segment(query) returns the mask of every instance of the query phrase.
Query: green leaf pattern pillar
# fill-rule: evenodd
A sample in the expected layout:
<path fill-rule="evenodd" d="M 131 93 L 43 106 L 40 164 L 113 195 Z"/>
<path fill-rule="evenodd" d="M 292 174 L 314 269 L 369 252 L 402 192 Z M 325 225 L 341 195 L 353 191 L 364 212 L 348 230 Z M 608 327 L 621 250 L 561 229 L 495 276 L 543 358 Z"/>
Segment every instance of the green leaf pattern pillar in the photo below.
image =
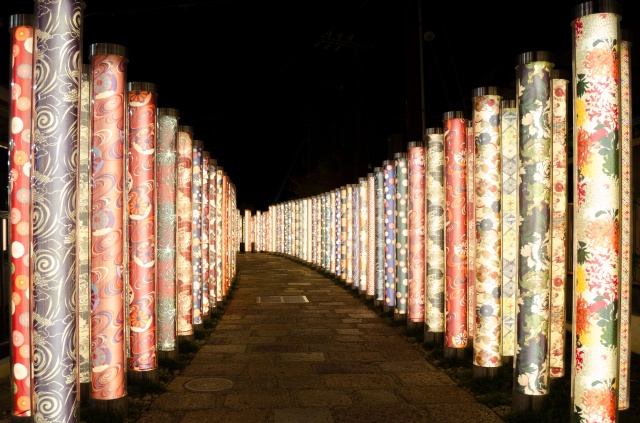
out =
<path fill-rule="evenodd" d="M 404 152 L 400 152 L 395 154 L 396 196 L 396 201 L 395 224 L 396 236 L 395 245 L 396 251 L 395 255 L 396 269 L 395 267 L 396 302 L 394 310 L 394 316 L 402 315 L 406 316 L 407 312 L 408 282 L 408 218 L 407 214 L 408 206 L 408 155 Z"/>
<path fill-rule="evenodd" d="M 549 336 L 550 300 L 550 261 L 551 143 L 552 125 L 551 90 L 551 71 L 554 65 L 550 60 L 548 52 L 529 52 L 518 55 L 516 73 L 518 100 L 519 157 L 518 226 L 518 283 L 516 319 L 517 323 L 517 345 L 515 357 L 515 392 L 528 395 L 545 395 L 549 393 Z"/>
<path fill-rule="evenodd" d="M 574 180 L 574 313 L 572 334 L 574 341 L 572 379 L 572 420 L 578 422 L 614 422 L 617 415 L 619 332 L 620 226 L 620 159 L 619 112 L 620 108 L 619 59 L 620 16 L 614 2 L 587 2 L 575 7 L 572 24 L 573 44 L 573 64 L 572 89 L 574 97 Z"/>

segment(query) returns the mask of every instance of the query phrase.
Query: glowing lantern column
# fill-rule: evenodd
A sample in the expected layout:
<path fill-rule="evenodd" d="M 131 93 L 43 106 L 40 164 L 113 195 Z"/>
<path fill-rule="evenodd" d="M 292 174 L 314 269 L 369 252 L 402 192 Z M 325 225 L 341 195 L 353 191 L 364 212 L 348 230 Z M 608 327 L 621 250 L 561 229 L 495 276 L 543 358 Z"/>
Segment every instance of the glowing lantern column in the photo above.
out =
<path fill-rule="evenodd" d="M 368 201 L 367 178 L 364 177 L 359 178 L 358 191 L 358 209 L 359 213 L 358 220 L 358 232 L 359 254 L 358 264 L 359 268 L 359 276 L 358 287 L 360 294 L 366 295 L 367 283 L 368 257 L 368 224 L 369 206 Z"/>
<path fill-rule="evenodd" d="M 223 193 L 222 191 L 224 170 L 222 166 L 216 166 L 216 215 L 216 260 L 215 264 L 216 268 L 216 299 L 217 305 L 221 305 L 223 298 L 223 290 L 222 285 L 223 281 L 222 266 L 223 240 L 222 234 L 223 222 Z"/>
<path fill-rule="evenodd" d="M 10 123 L 11 127 L 10 135 L 9 162 L 10 169 L 9 192 L 11 263 L 11 296 L 12 300 L 11 323 L 12 342 L 11 357 L 11 369 L 12 401 L 11 414 L 13 418 L 27 418 L 32 416 L 31 371 L 32 352 L 31 347 L 32 343 L 31 324 L 32 320 L 31 299 L 31 254 L 31 179 L 32 156 L 31 131 L 32 127 L 33 73 L 33 52 L 34 44 L 33 15 L 20 14 L 10 16 L 10 31 L 12 48 L 11 73 Z"/>
<path fill-rule="evenodd" d="M 202 243 L 202 183 L 203 141 L 199 140 L 194 140 L 192 146 L 192 169 L 191 188 L 192 220 L 191 245 L 192 249 L 191 254 L 192 278 L 192 318 L 194 329 L 201 328 L 203 323 L 202 316 Z"/>
<path fill-rule="evenodd" d="M 396 257 L 395 261 L 396 265 L 395 274 L 396 303 L 394 309 L 394 320 L 407 320 L 408 271 L 408 219 L 407 214 L 408 204 L 408 156 L 406 152 L 400 152 L 395 154 L 396 196 L 395 228 L 396 234 Z"/>
<path fill-rule="evenodd" d="M 444 343 L 445 321 L 445 256 L 444 231 L 446 202 L 444 187 L 444 132 L 442 127 L 426 128 L 425 134 L 426 146 L 426 189 L 427 193 L 426 212 L 426 268 L 427 276 L 425 292 L 425 320 L 424 335 L 427 342 Z"/>
<path fill-rule="evenodd" d="M 385 312 L 393 311 L 395 307 L 396 293 L 395 281 L 396 265 L 396 233 L 395 229 L 396 197 L 396 185 L 395 164 L 395 160 L 386 160 L 383 162 L 384 172 L 384 257 L 385 262 L 384 267 L 385 274 L 384 283 L 384 304 L 383 308 Z"/>
<path fill-rule="evenodd" d="M 409 327 L 423 327 L 425 316 L 425 219 L 425 195 L 426 171 L 425 162 L 426 158 L 424 144 L 421 140 L 408 143 L 407 149 L 408 157 L 408 277 L 408 310 L 407 323 Z"/>
<path fill-rule="evenodd" d="M 384 182 L 385 178 L 384 173 L 384 161 L 383 166 L 374 168 L 375 207 L 375 256 L 374 305 L 378 307 L 384 307 L 385 294 L 386 266 L 385 252 L 386 248 L 385 225 L 385 199 Z"/>
<path fill-rule="evenodd" d="M 574 213 L 573 248 L 575 282 L 573 308 L 574 312 L 572 336 L 574 341 L 572 379 L 572 419 L 578 422 L 616 422 L 617 409 L 619 357 L 619 341 L 620 223 L 621 219 L 619 123 L 620 99 L 619 61 L 620 35 L 620 17 L 616 2 L 586 2 L 575 7 L 572 26 L 574 118 L 573 124 L 574 148 Z"/>
<path fill-rule="evenodd" d="M 144 82 L 130 82 L 128 86 L 128 138 L 128 178 L 130 185 L 128 196 L 129 287 L 131 295 L 129 307 L 130 329 L 130 351 L 129 370 L 132 377 L 156 380 L 158 376 L 157 371 L 156 341 L 156 313 L 155 234 L 156 228 L 155 221 L 156 189 L 155 166 L 156 121 L 157 87 L 153 84 Z"/>
<path fill-rule="evenodd" d="M 466 186 L 467 172 L 466 152 L 467 148 L 466 123 L 463 112 L 459 111 L 450 111 L 443 114 L 444 138 L 444 163 L 445 209 L 446 213 L 444 225 L 445 263 L 445 337 L 444 342 L 445 356 L 462 358 L 468 341 L 467 318 L 467 262 L 466 258 L 467 244 L 467 206 L 466 202 L 467 192 Z"/>
<path fill-rule="evenodd" d="M 210 223 L 209 208 L 210 206 L 208 185 L 209 187 L 209 165 L 211 158 L 209 151 L 202 151 L 202 208 L 201 219 L 202 223 L 201 236 L 201 261 L 202 283 L 201 289 L 202 293 L 202 298 L 201 309 L 203 318 L 208 320 L 210 316 L 209 291 L 209 279 L 210 275 L 209 266 L 209 227 Z"/>
<path fill-rule="evenodd" d="M 375 228 L 376 220 L 375 214 L 376 210 L 375 204 L 376 200 L 375 189 L 374 174 L 371 172 L 367 174 L 367 260 L 366 285 L 366 298 L 369 300 L 373 300 L 375 293 L 376 257 L 376 232 Z"/>
<path fill-rule="evenodd" d="M 91 60 L 93 72 L 92 111 L 92 231 L 91 235 L 92 317 L 91 340 L 93 361 L 92 366 L 92 399 L 97 407 L 99 401 L 119 401 L 123 409 L 127 403 L 125 378 L 126 374 L 125 331 L 124 319 L 125 313 L 125 278 L 123 265 L 125 232 L 124 223 L 124 213 L 125 159 L 123 155 L 125 148 L 125 77 L 126 51 L 122 46 L 111 44 L 92 44 L 91 49 Z"/>
<path fill-rule="evenodd" d="M 501 310 L 500 306 L 501 292 L 501 242 L 502 234 L 500 214 L 501 198 L 501 149 L 500 110 L 502 98 L 498 95 L 496 87 L 480 87 L 473 90 L 473 130 L 475 142 L 475 214 L 476 240 L 475 263 L 475 309 L 476 323 L 474 343 L 473 377 L 498 377 L 501 364 Z"/>
<path fill-rule="evenodd" d="M 193 127 L 184 125 L 179 125 L 178 130 L 177 161 L 178 168 L 177 173 L 178 179 L 176 197 L 177 229 L 176 239 L 177 255 L 176 263 L 177 275 L 177 332 L 179 339 L 191 340 L 194 336 L 192 314 L 193 303 L 192 292 L 192 202 L 191 198 L 192 180 L 192 169 Z"/>
<path fill-rule="evenodd" d="M 159 360 L 168 359 L 177 359 L 179 355 L 176 331 L 177 327 L 176 314 L 177 283 L 176 274 L 176 228 L 177 224 L 176 205 L 177 140 L 178 136 L 179 110 L 171 108 L 159 108 L 157 112 L 156 161 L 156 181 L 157 185 L 156 206 L 156 217 L 157 255 L 156 259 L 157 289 L 157 344 Z"/>
<path fill-rule="evenodd" d="M 82 2 L 73 0 L 62 0 L 54 4 L 43 1 L 35 1 L 36 29 L 47 37 L 37 37 L 35 49 L 38 53 L 34 63 L 34 125 L 35 129 L 33 183 L 33 251 L 33 338 L 38 340 L 33 347 L 33 396 L 37 399 L 33 414 L 35 421 L 75 422 L 78 416 L 76 338 L 76 262 L 75 229 L 77 178 L 76 156 L 79 134 L 79 97 L 82 70 L 80 30 Z M 19 257 L 20 248 L 15 243 L 11 247 L 12 257 Z M 11 123 L 12 134 L 16 134 L 15 118 Z M 122 359 L 120 366 L 121 371 L 125 365 Z"/>
<path fill-rule="evenodd" d="M 518 410 L 544 410 L 548 405 L 549 381 L 549 330 L 551 282 L 550 278 L 551 198 L 551 146 L 552 142 L 551 71 L 554 65 L 548 52 L 539 51 L 520 54 L 517 59 L 516 82 L 518 97 L 519 160 L 518 211 L 518 283 L 516 317 L 516 346 L 515 350 L 513 407 Z"/>

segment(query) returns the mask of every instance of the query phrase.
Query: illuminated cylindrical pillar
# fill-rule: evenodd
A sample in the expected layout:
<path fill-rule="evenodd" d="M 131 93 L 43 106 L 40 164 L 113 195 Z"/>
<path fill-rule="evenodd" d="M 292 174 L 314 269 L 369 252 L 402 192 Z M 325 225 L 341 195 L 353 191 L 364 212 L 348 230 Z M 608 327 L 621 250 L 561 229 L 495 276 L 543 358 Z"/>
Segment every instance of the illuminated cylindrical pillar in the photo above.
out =
<path fill-rule="evenodd" d="M 222 296 L 223 300 L 226 300 L 229 284 L 229 235 L 230 231 L 229 206 L 229 179 L 227 174 L 223 171 L 222 180 L 222 231 L 221 235 L 222 239 L 222 261 L 221 265 L 222 269 Z"/>
<path fill-rule="evenodd" d="M 408 154 L 405 152 L 399 152 L 394 155 L 396 183 L 396 195 L 395 228 L 396 235 L 395 248 L 395 280 L 396 300 L 394 310 L 394 320 L 407 320 L 408 277 L 408 218 L 407 214 L 408 206 Z"/>
<path fill-rule="evenodd" d="M 501 147 L 502 181 L 501 204 L 502 244 L 502 297 L 501 301 L 502 315 L 502 356 L 508 358 L 504 361 L 512 360 L 516 343 L 515 332 L 517 278 L 516 274 L 518 252 L 517 237 L 518 226 L 517 221 L 518 181 L 518 152 L 519 148 L 518 141 L 518 120 L 516 104 L 516 100 L 503 100 L 501 106 Z"/>
<path fill-rule="evenodd" d="M 177 175 L 178 179 L 176 197 L 177 228 L 176 237 L 177 257 L 176 261 L 177 277 L 177 333 L 179 338 L 190 340 L 194 337 L 192 311 L 193 307 L 192 288 L 192 179 L 192 155 L 194 130 L 192 126 L 178 125 L 177 161 Z"/>
<path fill-rule="evenodd" d="M 335 235 L 335 275 L 340 278 L 342 277 L 342 265 L 344 264 L 342 258 L 343 251 L 342 250 L 342 225 L 341 188 L 337 188 L 339 189 L 334 190 L 335 202 L 335 228 L 336 226 Z"/>
<path fill-rule="evenodd" d="M 78 349 L 80 394 L 80 398 L 90 398 L 91 384 L 91 338 L 90 334 L 91 316 L 91 294 L 90 271 L 91 245 L 90 241 L 91 227 L 90 213 L 91 197 L 90 183 L 91 163 L 91 93 L 92 74 L 91 66 L 83 63 L 82 68 L 80 102 L 80 132 L 78 148 L 78 176 L 76 233 L 78 304 Z"/>
<path fill-rule="evenodd" d="M 425 324 L 424 331 L 425 341 L 443 343 L 445 328 L 445 259 L 444 230 L 446 201 L 444 187 L 444 132 L 442 127 L 426 128 L 425 135 L 426 163 L 426 189 L 427 193 L 426 210 L 426 266 L 427 278 L 425 292 Z"/>
<path fill-rule="evenodd" d="M 337 255 L 336 250 L 336 227 L 337 229 L 336 220 L 336 190 L 329 191 L 330 232 L 329 233 L 330 237 L 329 241 L 330 251 L 330 273 L 336 276 L 336 259 Z"/>
<path fill-rule="evenodd" d="M 591 1 L 575 6 L 572 24 L 573 99 L 574 191 L 573 255 L 574 259 L 574 291 L 572 329 L 573 342 L 572 383 L 572 418 L 580 422 L 614 422 L 617 417 L 619 355 L 620 210 L 621 205 L 620 180 L 620 126 L 620 24 L 619 3 L 612 1 Z"/>
<path fill-rule="evenodd" d="M 467 121 L 467 131 L 466 135 L 467 149 L 467 250 L 467 319 L 468 345 L 473 343 L 473 338 L 475 337 L 476 315 L 475 307 L 476 303 L 475 288 L 475 272 L 476 238 L 475 209 L 475 145 L 473 125 L 473 117 Z"/>
<path fill-rule="evenodd" d="M 202 316 L 202 210 L 202 167 L 203 159 L 202 155 L 204 146 L 203 140 L 194 140 L 192 144 L 192 165 L 191 170 L 192 174 L 191 185 L 192 220 L 191 243 L 192 253 L 191 257 L 192 275 L 192 322 L 194 326 L 194 330 L 201 327 L 203 323 Z"/>
<path fill-rule="evenodd" d="M 633 255 L 631 249 L 631 241 L 633 232 L 632 209 L 633 202 L 631 173 L 632 165 L 632 121 L 631 110 L 632 106 L 631 89 L 631 32 L 624 29 L 621 33 L 620 52 L 620 77 L 621 153 L 621 237 L 620 302 L 619 378 L 618 409 L 628 409 L 630 400 L 629 393 L 630 340 L 631 294 Z"/>
<path fill-rule="evenodd" d="M 550 341 L 550 377 L 562 377 L 565 373 L 566 328 L 565 289 L 567 274 L 567 262 L 566 258 L 567 244 L 567 220 L 568 204 L 567 181 L 567 118 L 569 74 L 556 69 L 552 73 L 552 162 L 551 185 L 552 189 L 551 220 L 551 294 Z"/>
<path fill-rule="evenodd" d="M 210 275 L 209 264 L 209 231 L 210 219 L 209 210 L 210 206 L 209 195 L 209 167 L 211 159 L 211 155 L 209 151 L 202 151 L 202 210 L 201 219 L 202 223 L 201 236 L 201 261 L 202 283 L 201 292 L 202 290 L 202 302 L 201 307 L 203 319 L 209 319 L 209 312 L 210 308 L 209 297 L 209 279 Z"/>
<path fill-rule="evenodd" d="M 347 284 L 351 286 L 353 283 L 353 257 L 354 253 L 353 236 L 353 184 L 348 184 L 344 189 L 345 194 L 344 199 L 346 212 L 343 218 L 345 233 L 344 237 L 345 251 L 345 268 L 346 272 L 344 279 Z"/>
<path fill-rule="evenodd" d="M 383 160 L 384 176 L 384 258 L 385 262 L 384 267 L 385 274 L 384 285 L 384 312 L 394 311 L 396 290 L 395 283 L 396 263 L 396 224 L 395 220 L 396 206 L 396 185 L 395 164 L 395 160 Z"/>
<path fill-rule="evenodd" d="M 466 159 L 467 143 L 467 122 L 462 111 L 450 111 L 443 114 L 444 144 L 445 226 L 444 234 L 445 254 L 445 336 L 444 343 L 446 357 L 463 357 L 468 340 L 467 317 L 467 208 L 466 200 L 467 194 L 467 163 Z"/>
<path fill-rule="evenodd" d="M 223 252 L 223 243 L 222 230 L 224 222 L 223 211 L 223 180 L 224 170 L 222 166 L 218 165 L 216 169 L 216 246 L 216 299 L 217 305 L 220 305 L 223 300 L 223 290 L 222 286 L 223 280 L 222 258 Z"/>
<path fill-rule="evenodd" d="M 129 343 L 129 369 L 131 376 L 157 379 L 156 332 L 156 226 L 155 222 L 156 190 L 155 167 L 157 88 L 154 84 L 146 82 L 130 82 L 127 87 L 128 103 L 128 158 L 127 167 L 129 187 L 128 192 L 128 250 L 129 258 L 128 281 L 130 294 L 129 303 L 129 320 L 130 324 Z"/>
<path fill-rule="evenodd" d="M 351 223 L 353 228 L 352 233 L 353 238 L 352 245 L 353 253 L 352 257 L 353 269 L 353 288 L 358 289 L 359 291 L 360 277 L 360 245 L 359 241 L 360 229 L 360 205 L 359 184 L 352 184 L 352 202 L 353 204 L 352 219 Z"/>
<path fill-rule="evenodd" d="M 36 32 L 41 31 L 47 37 L 37 37 L 35 49 L 38 53 L 34 61 L 34 128 L 37 135 L 34 139 L 34 174 L 39 176 L 33 180 L 32 272 L 34 281 L 48 281 L 33 284 L 33 339 L 39 340 L 33 344 L 33 394 L 36 399 L 32 415 L 38 421 L 75 422 L 78 416 L 76 333 L 76 247 L 73 241 L 75 234 L 77 162 L 76 156 L 79 134 L 79 101 L 82 48 L 80 34 L 82 3 L 76 0 L 62 0 L 54 4 L 43 1 L 35 1 Z M 20 248 L 15 245 L 10 246 L 12 258 L 19 256 Z M 16 133 L 17 123 L 14 119 L 11 123 L 11 134 Z M 119 363 L 124 370 L 124 359 Z"/>
<path fill-rule="evenodd" d="M 217 307 L 216 280 L 216 273 L 217 269 L 216 265 L 217 233 L 216 235 L 217 220 L 216 193 L 217 163 L 216 159 L 211 158 L 209 164 L 208 174 L 209 182 L 208 180 L 209 222 L 208 237 L 209 243 L 208 262 L 209 274 L 208 287 L 209 309 L 212 310 Z"/>
<path fill-rule="evenodd" d="M 347 257 L 347 244 L 350 237 L 350 225 L 346 224 L 349 218 L 347 207 L 347 186 L 342 186 L 339 190 L 340 212 L 340 279 L 345 282 L 347 281 L 347 262 L 350 257 Z"/>
<path fill-rule="evenodd" d="M 498 377 L 497 369 L 501 366 L 501 310 L 500 306 L 501 292 L 501 242 L 502 232 L 500 215 L 501 203 L 501 149 L 500 110 L 502 98 L 495 87 L 481 87 L 473 90 L 473 129 L 475 144 L 475 218 L 476 236 L 475 269 L 476 328 L 474 342 L 473 377 Z"/>
<path fill-rule="evenodd" d="M 366 298 L 370 300 L 374 299 L 375 291 L 376 261 L 376 199 L 374 175 L 373 172 L 367 173 L 367 239 L 367 268 L 366 291 Z"/>
<path fill-rule="evenodd" d="M 383 307 L 385 298 L 386 261 L 385 256 L 386 245 L 385 238 L 385 200 L 384 183 L 385 179 L 384 174 L 384 162 L 382 167 L 374 167 L 375 208 L 375 264 L 374 305 Z"/>
<path fill-rule="evenodd" d="M 179 115 L 179 110 L 172 108 L 158 108 L 157 113 L 156 162 L 156 222 L 157 252 L 156 262 L 157 286 L 157 306 L 156 310 L 157 326 L 157 344 L 159 360 L 168 359 L 177 359 L 179 355 L 176 333 L 177 326 L 176 311 L 177 288 L 176 283 L 176 228 L 177 224 L 176 205 L 177 146 Z"/>
<path fill-rule="evenodd" d="M 408 282 L 408 325 L 417 326 L 423 325 L 425 318 L 425 218 L 425 196 L 426 168 L 425 164 L 426 158 L 424 145 L 423 141 L 412 141 L 407 144 L 408 162 Z"/>
<path fill-rule="evenodd" d="M 11 355 L 11 378 L 12 394 L 11 413 L 13 418 L 30 418 L 33 414 L 33 401 L 31 389 L 32 334 L 31 281 L 31 231 L 32 219 L 31 208 L 32 128 L 33 75 L 34 17 L 28 13 L 10 16 L 9 28 L 12 50 L 10 84 L 12 90 L 10 99 L 9 192 L 10 228 L 9 232 L 11 251 L 11 332 L 12 336 Z"/>
<path fill-rule="evenodd" d="M 516 341 L 514 369 L 513 407 L 518 410 L 535 409 L 546 409 L 549 390 L 549 333 L 551 274 L 550 270 L 551 206 L 551 166 L 552 120 L 551 71 L 554 65 L 549 52 L 537 51 L 520 54 L 517 58 L 516 74 L 519 145 L 518 226 L 518 281 L 516 323 Z"/>
<path fill-rule="evenodd" d="M 113 44 L 92 44 L 90 54 L 93 73 L 92 108 L 92 208 L 91 212 L 92 226 L 91 240 L 92 318 L 91 333 L 92 355 L 92 398 L 95 402 L 119 400 L 126 406 L 126 377 L 125 323 L 125 271 L 123 267 L 125 230 L 124 225 L 124 212 L 125 159 L 123 155 L 125 150 L 125 65 L 127 61 L 125 47 Z"/>
<path fill-rule="evenodd" d="M 368 232 L 369 226 L 368 222 L 369 210 L 368 198 L 367 177 L 360 177 L 358 185 L 358 208 L 359 212 L 358 221 L 358 230 L 359 258 L 358 262 L 359 268 L 359 275 L 358 288 L 361 294 L 366 294 L 367 286 L 368 254 Z"/>

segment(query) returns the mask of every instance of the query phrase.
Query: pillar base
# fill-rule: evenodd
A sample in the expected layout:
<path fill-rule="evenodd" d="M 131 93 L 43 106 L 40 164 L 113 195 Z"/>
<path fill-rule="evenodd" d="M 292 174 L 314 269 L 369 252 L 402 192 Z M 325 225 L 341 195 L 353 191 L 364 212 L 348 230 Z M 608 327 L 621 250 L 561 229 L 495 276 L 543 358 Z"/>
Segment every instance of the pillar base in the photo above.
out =
<path fill-rule="evenodd" d="M 394 306 L 384 305 L 383 306 L 383 312 L 388 313 L 393 313 L 394 311 Z"/>
<path fill-rule="evenodd" d="M 128 395 L 120 398 L 111 400 L 100 400 L 92 398 L 89 400 L 90 409 L 100 416 L 111 417 L 111 420 L 115 420 L 124 421 L 128 413 L 128 406 L 129 400 Z"/>
<path fill-rule="evenodd" d="M 383 307 L 384 301 L 382 300 L 374 300 L 374 307 L 378 308 Z"/>
<path fill-rule="evenodd" d="M 397 321 L 405 321 L 407 320 L 407 316 L 406 313 L 398 313 L 396 309 L 394 312 L 394 320 Z"/>
<path fill-rule="evenodd" d="M 502 376 L 502 366 L 494 367 L 486 367 L 478 366 L 474 364 L 473 367 L 472 374 L 473 378 L 483 378 L 496 379 Z"/>
<path fill-rule="evenodd" d="M 34 416 L 22 417 L 24 416 L 13 416 L 12 414 L 10 421 L 12 423 L 30 423 L 34 422 Z"/>
<path fill-rule="evenodd" d="M 411 331 L 417 331 L 423 328 L 424 324 L 423 322 L 419 322 L 408 320 L 407 321 L 407 329 Z"/>
<path fill-rule="evenodd" d="M 466 355 L 466 348 L 462 348 L 446 347 L 445 345 L 444 350 L 444 357 L 450 359 L 464 359 Z"/>
<path fill-rule="evenodd" d="M 511 368 L 513 365 L 513 361 L 514 357 L 512 356 L 502 356 L 501 363 L 502 361 L 503 365 L 509 365 Z"/>
<path fill-rule="evenodd" d="M 531 411 L 536 412 L 540 412 L 544 411 L 548 409 L 550 405 L 549 394 L 543 395 L 529 395 L 518 392 L 514 389 L 512 392 L 512 409 L 514 412 Z"/>
<path fill-rule="evenodd" d="M 158 369 L 149 370 L 145 371 L 137 371 L 129 369 L 127 372 L 127 376 L 128 382 L 132 383 L 141 382 L 159 382 L 159 373 Z"/>
<path fill-rule="evenodd" d="M 183 341 L 193 342 L 195 339 L 194 333 L 189 335 L 179 335 L 178 338 L 178 344 Z"/>
<path fill-rule="evenodd" d="M 80 400 L 81 403 L 84 404 L 88 403 L 91 397 L 91 392 L 92 386 L 91 382 L 84 382 L 79 384 Z"/>
<path fill-rule="evenodd" d="M 170 351 L 157 351 L 158 359 L 161 364 L 165 361 L 169 360 L 176 361 L 180 359 L 178 347 L 177 349 L 177 347 Z"/>
<path fill-rule="evenodd" d="M 444 332 L 431 332 L 427 330 L 425 325 L 424 336 L 424 343 L 443 345 L 444 343 Z"/>
<path fill-rule="evenodd" d="M 193 328 L 194 332 L 201 331 L 205 330 L 204 329 L 204 323 L 200 323 L 196 324 L 193 324 Z"/>

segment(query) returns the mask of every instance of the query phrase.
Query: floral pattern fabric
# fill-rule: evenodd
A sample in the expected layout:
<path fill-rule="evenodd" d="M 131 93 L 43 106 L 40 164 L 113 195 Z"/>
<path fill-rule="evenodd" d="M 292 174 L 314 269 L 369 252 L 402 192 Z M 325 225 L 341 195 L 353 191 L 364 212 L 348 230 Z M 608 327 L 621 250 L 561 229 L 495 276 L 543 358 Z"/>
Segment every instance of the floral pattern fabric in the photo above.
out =
<path fill-rule="evenodd" d="M 425 197 L 426 170 L 425 163 L 426 158 L 424 144 L 419 144 L 408 148 L 408 228 L 408 278 L 409 282 L 408 293 L 408 321 L 420 323 L 424 322 L 425 306 Z"/>
<path fill-rule="evenodd" d="M 396 299 L 395 303 L 394 314 L 401 315 L 406 315 L 407 311 L 408 281 L 408 218 L 407 214 L 408 202 L 408 160 L 405 153 L 402 157 L 397 157 L 395 161 L 396 189 L 395 233 L 396 235 L 395 250 L 395 283 Z"/>

